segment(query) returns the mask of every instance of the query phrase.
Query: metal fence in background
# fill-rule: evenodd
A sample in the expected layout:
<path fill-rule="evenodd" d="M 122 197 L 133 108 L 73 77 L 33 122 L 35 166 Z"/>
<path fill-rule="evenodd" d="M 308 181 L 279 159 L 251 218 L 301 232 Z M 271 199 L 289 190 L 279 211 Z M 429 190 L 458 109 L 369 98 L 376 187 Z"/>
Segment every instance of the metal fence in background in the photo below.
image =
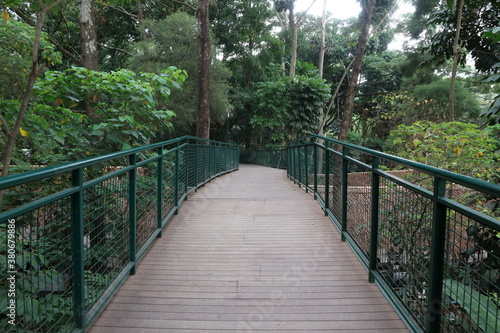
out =
<path fill-rule="evenodd" d="M 270 148 L 250 149 L 242 152 L 240 159 L 242 163 L 253 164 L 269 167 L 281 169 L 287 169 L 287 158 L 286 151 L 285 147 L 273 147 L 275 148 Z"/>
<path fill-rule="evenodd" d="M 0 247 L 1 261 L 0 302 L 2 310 L 0 317 L 0 331 L 47 332 L 66 332 L 83 329 L 91 323 L 128 276 L 135 273 L 136 265 L 162 231 L 188 194 L 214 178 L 237 169 L 239 165 L 239 146 L 191 137 L 183 138 L 58 166 L 45 168 L 0 179 L 0 191 L 4 192 L 0 209 Z"/>
<path fill-rule="evenodd" d="M 290 142 L 287 147 L 288 175 L 291 180 L 313 193 L 324 210 L 341 232 L 342 238 L 351 245 L 368 271 L 369 280 L 377 283 L 411 330 L 418 332 L 500 332 L 500 186 L 342 142 L 317 136 L 311 136 Z"/>

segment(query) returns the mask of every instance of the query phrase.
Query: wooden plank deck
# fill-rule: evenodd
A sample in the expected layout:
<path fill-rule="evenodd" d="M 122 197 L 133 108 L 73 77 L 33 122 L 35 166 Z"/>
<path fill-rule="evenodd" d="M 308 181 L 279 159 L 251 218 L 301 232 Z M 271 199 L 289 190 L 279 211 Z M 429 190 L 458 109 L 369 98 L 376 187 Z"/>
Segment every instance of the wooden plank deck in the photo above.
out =
<path fill-rule="evenodd" d="M 346 243 L 341 242 L 339 233 L 312 198 L 287 179 L 285 171 L 255 166 L 241 165 L 239 170 L 215 180 L 191 196 L 137 268 L 137 273 L 128 279 L 90 330 L 91 333 L 112 332 L 307 332 L 409 332 L 375 285 L 367 282 L 367 273 Z"/>

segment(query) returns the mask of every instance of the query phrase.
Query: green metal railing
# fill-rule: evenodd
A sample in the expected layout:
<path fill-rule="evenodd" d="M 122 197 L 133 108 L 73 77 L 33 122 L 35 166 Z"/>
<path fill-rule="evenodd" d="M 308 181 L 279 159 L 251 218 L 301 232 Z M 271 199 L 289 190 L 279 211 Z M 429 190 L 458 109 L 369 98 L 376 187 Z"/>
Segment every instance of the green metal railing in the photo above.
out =
<path fill-rule="evenodd" d="M 342 239 L 350 244 L 368 271 L 369 281 L 377 283 L 410 329 L 415 332 L 500 332 L 500 298 L 500 186 L 396 157 L 339 141 L 317 136 L 310 136 L 289 143 L 287 147 L 288 171 L 289 178 L 315 196 L 326 214 L 340 230 Z"/>
<path fill-rule="evenodd" d="M 128 276 L 135 273 L 136 265 L 162 231 L 190 193 L 216 177 L 238 169 L 239 146 L 191 137 L 177 139 L 148 146 L 16 175 L 0 178 L 0 189 L 3 193 L 0 214 L 1 259 L 0 305 L 0 331 L 55 332 L 83 331 L 96 317 Z"/>
<path fill-rule="evenodd" d="M 281 169 L 287 169 L 287 159 L 286 150 L 282 147 L 276 147 L 274 148 L 269 148 L 253 149 L 242 152 L 240 159 L 242 163 L 254 164 L 269 167 Z"/>

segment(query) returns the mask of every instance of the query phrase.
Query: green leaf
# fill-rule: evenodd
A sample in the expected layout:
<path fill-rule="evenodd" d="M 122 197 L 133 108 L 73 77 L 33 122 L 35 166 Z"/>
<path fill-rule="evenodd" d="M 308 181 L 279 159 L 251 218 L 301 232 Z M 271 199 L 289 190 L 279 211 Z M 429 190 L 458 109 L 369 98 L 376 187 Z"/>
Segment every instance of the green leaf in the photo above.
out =
<path fill-rule="evenodd" d="M 65 138 L 61 136 L 57 135 L 53 137 L 55 141 L 56 141 L 62 144 L 63 146 L 65 143 Z"/>

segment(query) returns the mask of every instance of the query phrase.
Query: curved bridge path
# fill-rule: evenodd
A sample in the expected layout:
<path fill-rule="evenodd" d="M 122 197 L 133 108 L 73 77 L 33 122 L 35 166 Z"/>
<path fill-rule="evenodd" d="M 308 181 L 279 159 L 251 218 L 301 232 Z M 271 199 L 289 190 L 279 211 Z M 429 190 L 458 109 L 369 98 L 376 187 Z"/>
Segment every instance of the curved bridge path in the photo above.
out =
<path fill-rule="evenodd" d="M 239 170 L 212 181 L 189 198 L 137 268 L 136 275 L 130 276 L 89 331 L 93 333 L 108 332 L 324 332 L 409 332 L 375 285 L 368 283 L 367 273 L 347 244 L 341 241 L 338 231 L 324 214 L 315 200 L 287 179 L 285 171 L 257 166 L 241 165 Z"/>

